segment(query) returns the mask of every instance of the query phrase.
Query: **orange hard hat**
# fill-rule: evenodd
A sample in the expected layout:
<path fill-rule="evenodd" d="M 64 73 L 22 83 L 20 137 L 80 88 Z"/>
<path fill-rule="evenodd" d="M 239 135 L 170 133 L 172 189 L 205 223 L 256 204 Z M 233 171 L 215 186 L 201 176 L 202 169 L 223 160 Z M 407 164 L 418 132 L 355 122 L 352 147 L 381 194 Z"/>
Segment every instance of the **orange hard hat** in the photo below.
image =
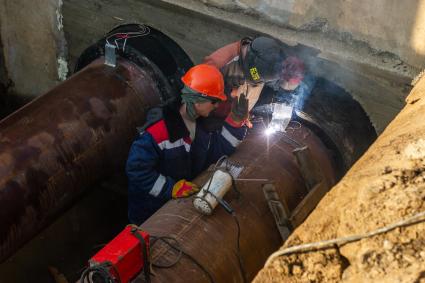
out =
<path fill-rule="evenodd" d="M 223 77 L 220 71 L 215 67 L 210 65 L 204 64 L 199 64 L 189 69 L 181 79 L 186 86 L 193 90 L 198 92 L 202 95 L 218 99 L 224 102 L 227 98 L 224 92 L 224 82 Z"/>

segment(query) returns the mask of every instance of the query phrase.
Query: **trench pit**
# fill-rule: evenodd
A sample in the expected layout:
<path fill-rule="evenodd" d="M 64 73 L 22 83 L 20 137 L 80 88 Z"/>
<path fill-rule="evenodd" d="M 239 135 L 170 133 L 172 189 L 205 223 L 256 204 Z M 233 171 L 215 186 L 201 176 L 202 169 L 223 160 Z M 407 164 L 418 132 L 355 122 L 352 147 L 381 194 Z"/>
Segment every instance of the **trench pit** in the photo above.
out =
<path fill-rule="evenodd" d="M 12 282 L 54 282 L 46 266 L 56 267 L 71 283 L 77 279 L 85 262 L 94 251 L 124 227 L 126 223 L 126 211 L 125 182 L 122 182 L 123 176 L 119 176 L 120 185 L 114 185 L 115 181 L 102 186 L 98 184 L 95 189 L 85 194 L 75 206 L 70 209 L 57 221 L 21 249 L 1 266 L 0 274 Z M 314 121 L 325 124 L 327 129 L 332 129 L 332 122 L 341 121 L 340 127 L 332 131 L 321 134 L 328 149 L 340 152 L 341 156 L 336 156 L 336 162 L 340 171 L 339 178 L 371 143 L 376 136 L 370 122 L 358 103 L 354 101 L 348 93 L 324 78 L 318 78 L 312 92 L 312 96 L 306 101 L 304 110 L 314 117 Z M 359 116 L 350 115 L 350 119 L 344 120 L 339 119 L 341 115 L 347 118 L 346 112 L 355 109 Z M 330 113 L 335 105 L 330 102 L 346 106 L 339 109 L 334 117 Z M 366 128 L 369 135 L 363 139 L 359 133 Z M 356 121 L 356 126 L 351 124 L 352 120 Z M 350 125 L 349 132 L 344 126 Z M 346 134 L 351 137 L 344 141 Z M 29 272 L 19 272 L 25 269 Z M 335 138 L 342 143 L 335 142 Z M 347 147 L 352 150 L 346 152 Z M 113 192 L 109 189 L 114 186 Z M 86 221 L 81 222 L 80 217 Z M 354 141 L 356 146 L 353 150 Z"/>

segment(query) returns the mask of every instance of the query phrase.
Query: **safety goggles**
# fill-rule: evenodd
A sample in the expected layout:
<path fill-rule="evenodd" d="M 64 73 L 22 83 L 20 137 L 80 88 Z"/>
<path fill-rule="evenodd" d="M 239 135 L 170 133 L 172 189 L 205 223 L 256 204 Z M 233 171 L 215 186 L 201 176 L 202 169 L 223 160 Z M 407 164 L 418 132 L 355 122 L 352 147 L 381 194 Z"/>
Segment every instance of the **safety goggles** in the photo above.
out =
<path fill-rule="evenodd" d="M 220 99 L 216 99 L 214 98 L 208 97 L 208 99 L 211 103 L 211 104 L 215 105 L 220 103 L 222 101 Z"/>

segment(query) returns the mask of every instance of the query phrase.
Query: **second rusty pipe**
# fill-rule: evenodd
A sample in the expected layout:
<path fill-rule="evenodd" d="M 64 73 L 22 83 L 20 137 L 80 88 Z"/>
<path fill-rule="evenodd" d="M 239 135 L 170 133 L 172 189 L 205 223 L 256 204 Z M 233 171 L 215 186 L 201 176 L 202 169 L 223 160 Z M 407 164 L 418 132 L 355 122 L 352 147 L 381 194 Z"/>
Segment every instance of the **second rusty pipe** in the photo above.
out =
<path fill-rule="evenodd" d="M 159 103 L 160 97 L 157 78 L 163 75 L 155 72 L 147 63 L 145 67 L 140 67 L 128 61 L 119 60 L 116 69 L 103 65 L 103 60 L 99 59 L 69 79 L 33 101 L 0 122 L 0 263 L 49 223 L 88 187 L 97 183 L 118 170 L 123 169 L 131 141 L 135 134 L 135 127 L 143 124 L 146 109 Z"/>

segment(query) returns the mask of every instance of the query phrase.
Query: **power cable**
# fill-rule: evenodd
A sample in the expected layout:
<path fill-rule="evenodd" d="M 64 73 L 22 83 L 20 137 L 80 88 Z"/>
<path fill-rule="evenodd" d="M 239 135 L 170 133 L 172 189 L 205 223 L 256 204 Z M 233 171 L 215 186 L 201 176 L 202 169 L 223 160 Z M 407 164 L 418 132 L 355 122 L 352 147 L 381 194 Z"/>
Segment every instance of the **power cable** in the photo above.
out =
<path fill-rule="evenodd" d="M 166 244 L 171 248 L 179 252 L 179 255 L 178 255 L 176 260 L 170 264 L 166 265 L 160 265 L 156 263 L 152 263 L 152 265 L 157 267 L 160 268 L 168 268 L 174 266 L 180 260 L 182 256 L 181 255 L 183 254 L 199 267 L 207 276 L 209 280 L 211 283 L 215 283 L 215 282 L 210 272 L 200 263 L 191 255 L 185 252 L 181 247 L 179 243 L 175 238 L 167 236 L 151 236 L 153 240 L 153 244 L 158 240 L 160 240 Z M 175 242 L 175 245 L 168 241 L 171 240 Z"/>
<path fill-rule="evenodd" d="M 112 45 L 109 40 L 113 39 L 113 42 L 119 51 L 120 47 L 119 41 L 123 41 L 122 46 L 122 51 L 124 52 L 128 40 L 134 38 L 145 36 L 149 34 L 150 34 L 150 28 L 146 26 L 142 25 L 139 25 L 140 31 L 128 32 L 117 32 L 106 37 L 105 39 L 106 43 Z"/>
<path fill-rule="evenodd" d="M 232 213 L 233 219 L 234 219 L 237 226 L 237 250 L 236 250 L 239 266 L 242 278 L 244 283 L 248 282 L 247 280 L 243 262 L 241 254 L 240 245 L 240 224 L 238 219 L 236 215 L 236 213 Z"/>
<path fill-rule="evenodd" d="M 79 282 L 84 283 L 94 282 L 111 283 L 119 283 L 121 282 L 119 276 L 116 277 L 112 276 L 109 270 L 112 266 L 118 276 L 118 272 L 113 264 L 109 262 L 104 262 L 99 264 L 98 264 L 91 266 L 90 266 L 84 270 L 80 277 Z M 90 278 L 90 274 L 92 275 Z"/>
<path fill-rule="evenodd" d="M 160 264 L 152 262 L 152 266 L 158 268 L 170 268 L 177 264 L 180 260 L 183 254 L 183 252 L 178 242 L 175 238 L 163 236 L 151 236 L 151 248 L 153 247 L 158 240 L 160 240 L 170 246 L 171 244 L 164 239 L 169 239 L 175 241 L 177 245 L 178 247 L 179 245 L 178 251 L 179 253 L 174 261 L 168 264 Z"/>

